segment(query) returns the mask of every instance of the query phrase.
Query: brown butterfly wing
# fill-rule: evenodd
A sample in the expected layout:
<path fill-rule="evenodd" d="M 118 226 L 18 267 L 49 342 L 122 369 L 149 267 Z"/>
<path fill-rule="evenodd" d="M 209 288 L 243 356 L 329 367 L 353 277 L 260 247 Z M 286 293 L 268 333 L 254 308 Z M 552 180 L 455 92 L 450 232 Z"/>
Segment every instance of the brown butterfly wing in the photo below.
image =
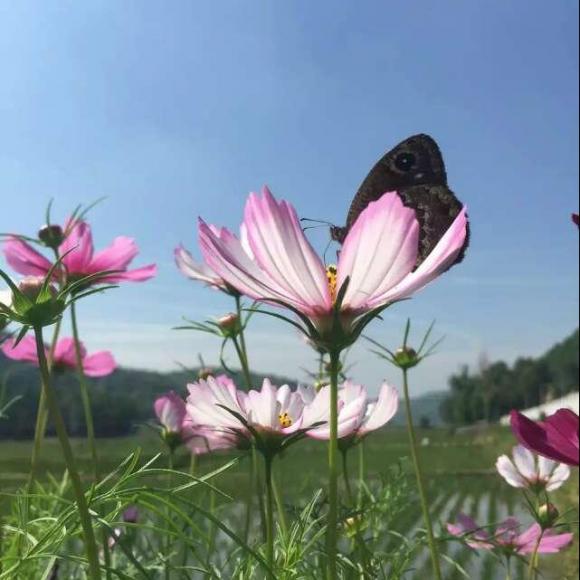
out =
<path fill-rule="evenodd" d="M 384 193 L 396 190 L 405 205 L 415 210 L 420 226 L 420 245 L 417 266 L 428 255 L 458 214 L 462 207 L 461 203 L 447 186 L 447 178 L 444 162 L 438 146 L 430 136 L 420 133 L 407 139 L 388 152 L 377 162 L 361 185 L 351 205 L 344 228 L 335 227 L 331 229 L 331 237 L 342 244 L 348 232 L 360 214 L 370 202 L 378 200 Z M 456 263 L 462 259 L 467 247 L 467 241 Z"/>

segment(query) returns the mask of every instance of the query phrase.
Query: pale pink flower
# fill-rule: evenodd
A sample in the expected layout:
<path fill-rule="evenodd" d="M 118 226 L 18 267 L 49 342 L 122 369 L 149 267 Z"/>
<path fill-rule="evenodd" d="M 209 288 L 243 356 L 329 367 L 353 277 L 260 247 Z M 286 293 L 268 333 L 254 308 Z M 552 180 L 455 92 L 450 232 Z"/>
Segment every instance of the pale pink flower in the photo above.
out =
<path fill-rule="evenodd" d="M 171 391 L 157 398 L 154 403 L 154 410 L 158 420 L 166 433 L 181 434 L 186 413 L 185 402 L 177 393 Z"/>
<path fill-rule="evenodd" d="M 187 249 L 180 245 L 174 251 L 174 256 L 176 264 L 181 273 L 192 280 L 202 282 L 214 288 L 227 292 L 227 285 L 223 279 L 215 274 L 211 268 L 204 263 L 196 261 Z"/>
<path fill-rule="evenodd" d="M 241 435 L 247 432 L 244 426 L 231 411 L 243 417 L 245 416 L 245 410 L 240 401 L 240 395 L 233 381 L 224 381 L 210 375 L 205 379 L 201 379 L 197 382 L 188 385 L 189 394 L 186 401 L 187 412 L 193 424 L 203 426 L 218 432 L 237 433 Z"/>
<path fill-rule="evenodd" d="M 89 355 L 81 342 L 81 356 L 84 375 L 91 377 L 103 377 L 113 373 L 117 365 L 110 351 L 99 351 Z M 35 340 L 33 336 L 26 336 L 14 347 L 15 339 L 8 339 L 0 348 L 5 356 L 13 360 L 32 363 L 37 366 L 39 364 Z M 75 344 L 73 338 L 63 338 L 57 342 L 52 363 L 54 370 L 77 369 L 76 361 Z M 45 345 L 46 356 L 49 357 L 49 348 Z"/>
<path fill-rule="evenodd" d="M 132 281 L 136 282 L 148 280 L 156 274 L 156 265 L 152 264 L 140 268 L 129 270 L 129 266 L 138 253 L 138 248 L 133 239 L 123 236 L 115 238 L 110 246 L 100 251 L 95 253 L 93 243 L 91 228 L 86 222 L 78 221 L 66 226 L 67 236 L 58 248 L 59 254 L 64 256 L 62 262 L 66 269 L 69 276 L 73 278 L 79 278 L 105 271 L 115 271 L 115 273 L 100 278 L 92 283 L 115 283 L 123 281 Z M 15 271 L 25 275 L 46 276 L 52 266 L 52 262 L 38 252 L 30 244 L 13 235 L 4 244 L 4 252 L 7 262 Z"/>
<path fill-rule="evenodd" d="M 397 390 L 385 383 L 382 386 L 377 401 L 369 401 L 368 393 L 365 387 L 346 380 L 338 391 L 338 439 L 358 440 L 371 432 L 383 426 L 392 419 L 398 410 L 399 398 Z M 305 420 L 309 423 L 320 422 L 321 425 L 307 432 L 308 435 L 316 439 L 326 440 L 330 439 L 330 429 L 329 424 L 330 416 L 329 387 L 325 385 L 309 404 L 304 413 Z"/>
<path fill-rule="evenodd" d="M 208 379 L 189 385 L 189 396 L 187 400 L 187 412 L 194 424 L 198 424 L 219 432 L 237 436 L 242 446 L 251 439 L 253 431 L 266 435 L 276 434 L 283 437 L 294 433 L 302 427 L 302 414 L 304 407 L 304 400 L 297 391 L 292 391 L 287 384 L 277 388 L 268 379 L 264 379 L 261 390 L 239 391 L 232 382 L 225 383 L 213 377 L 208 377 Z"/>
<path fill-rule="evenodd" d="M 158 420 L 163 428 L 163 437 L 170 447 L 174 448 L 184 443 L 194 455 L 198 455 L 234 447 L 236 443 L 231 434 L 223 433 L 195 424 L 187 414 L 185 401 L 173 390 L 157 398 L 154 404 L 154 410 Z M 224 377 L 220 377 L 219 381 L 224 385 L 226 381 Z"/>
<path fill-rule="evenodd" d="M 495 530 L 493 534 L 488 533 L 475 523 L 475 521 L 464 514 L 460 514 L 456 524 L 447 524 L 447 530 L 454 536 L 465 538 L 468 545 L 474 549 L 491 550 L 497 549 L 512 555 L 532 555 L 538 545 L 538 554 L 550 554 L 557 553 L 572 543 L 574 535 L 570 533 L 558 534 L 552 529 L 543 531 L 540 525 L 536 523 L 521 533 L 521 523 L 515 518 L 509 518 Z"/>
<path fill-rule="evenodd" d="M 568 466 L 540 456 L 536 456 L 523 446 L 519 445 L 513 448 L 513 460 L 506 455 L 500 456 L 495 464 L 499 473 L 512 487 L 540 491 L 544 490 L 551 492 L 560 488 L 570 477 L 571 471 Z"/>
<path fill-rule="evenodd" d="M 419 244 L 419 225 L 413 210 L 404 206 L 396 192 L 385 193 L 378 201 L 370 203 L 350 230 L 343 244 L 336 269 L 327 268 L 305 237 L 294 209 L 288 202 L 276 200 L 266 187 L 261 195 L 250 193 L 245 210 L 244 222 L 248 244 L 253 257 L 249 256 L 241 241 L 225 228 L 217 229 L 200 220 L 199 231 L 200 245 L 206 263 L 216 274 L 240 292 L 256 300 L 285 305 L 309 320 L 312 327 L 320 333 L 328 333 L 333 319 L 336 300 L 342 289 L 344 293 L 339 307 L 342 330 L 345 335 L 354 334 L 355 323 L 370 312 L 377 311 L 396 301 L 407 298 L 436 278 L 453 264 L 463 248 L 467 234 L 467 216 L 464 208 L 427 258 L 415 269 Z M 348 288 L 342 288 L 348 278 Z"/>
<path fill-rule="evenodd" d="M 181 273 L 192 280 L 204 283 L 211 287 L 222 291 L 229 294 L 238 294 L 237 290 L 229 284 L 206 263 L 195 260 L 190 252 L 183 245 L 179 245 L 174 251 L 175 262 Z M 253 259 L 253 255 L 247 240 L 247 232 L 243 223 L 240 229 L 240 244 L 248 259 Z M 210 225 L 209 228 L 216 236 L 220 237 L 223 230 L 214 226 Z"/>
<path fill-rule="evenodd" d="M 200 455 L 235 448 L 237 444 L 237 439 L 235 435 L 226 431 L 224 432 L 203 426 L 195 425 L 191 419 L 187 415 L 184 420 L 181 433 L 183 441 L 193 455 Z"/>

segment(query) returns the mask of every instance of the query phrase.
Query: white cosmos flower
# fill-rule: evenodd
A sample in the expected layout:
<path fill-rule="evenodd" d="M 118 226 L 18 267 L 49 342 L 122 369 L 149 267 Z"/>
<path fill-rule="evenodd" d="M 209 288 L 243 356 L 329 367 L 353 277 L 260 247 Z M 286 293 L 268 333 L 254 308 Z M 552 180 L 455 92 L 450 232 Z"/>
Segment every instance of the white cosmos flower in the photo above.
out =
<path fill-rule="evenodd" d="M 506 481 L 510 485 L 515 488 L 554 491 L 558 489 L 569 479 L 571 472 L 568 466 L 540 456 L 536 456 L 523 446 L 517 445 L 513 450 L 513 460 L 506 455 L 499 457 L 496 463 L 496 467 L 499 473 Z"/>

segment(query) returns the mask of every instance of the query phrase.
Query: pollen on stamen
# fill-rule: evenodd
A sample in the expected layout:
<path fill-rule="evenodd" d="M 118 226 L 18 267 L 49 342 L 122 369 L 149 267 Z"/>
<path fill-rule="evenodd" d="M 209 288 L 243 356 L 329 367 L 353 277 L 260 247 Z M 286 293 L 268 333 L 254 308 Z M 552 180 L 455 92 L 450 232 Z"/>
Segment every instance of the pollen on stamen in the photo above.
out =
<path fill-rule="evenodd" d="M 331 264 L 326 267 L 326 274 L 329 286 L 330 294 L 333 303 L 336 298 L 337 276 L 337 269 L 336 265 Z"/>
<path fill-rule="evenodd" d="M 293 422 L 291 418 L 287 412 L 286 412 L 279 414 L 279 422 L 281 427 L 283 428 L 287 428 L 291 426 Z"/>

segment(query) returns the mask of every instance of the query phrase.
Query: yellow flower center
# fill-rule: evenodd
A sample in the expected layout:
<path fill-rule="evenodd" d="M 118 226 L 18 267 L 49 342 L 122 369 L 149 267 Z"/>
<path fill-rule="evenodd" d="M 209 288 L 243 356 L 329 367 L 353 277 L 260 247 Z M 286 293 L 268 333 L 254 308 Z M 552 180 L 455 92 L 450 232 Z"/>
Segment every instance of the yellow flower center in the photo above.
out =
<path fill-rule="evenodd" d="M 291 426 L 293 422 L 291 418 L 287 412 L 285 412 L 279 414 L 279 422 L 281 427 L 283 428 L 287 428 Z"/>
<path fill-rule="evenodd" d="M 326 274 L 328 282 L 331 298 L 332 302 L 334 303 L 336 299 L 337 283 L 337 266 L 332 264 L 327 266 L 326 270 Z"/>

